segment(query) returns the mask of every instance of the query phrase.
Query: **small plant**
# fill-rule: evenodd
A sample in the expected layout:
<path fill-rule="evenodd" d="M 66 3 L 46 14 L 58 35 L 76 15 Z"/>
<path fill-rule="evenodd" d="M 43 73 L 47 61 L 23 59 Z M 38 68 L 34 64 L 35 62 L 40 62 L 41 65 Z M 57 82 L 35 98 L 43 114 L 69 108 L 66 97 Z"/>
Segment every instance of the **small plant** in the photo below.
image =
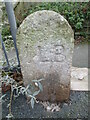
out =
<path fill-rule="evenodd" d="M 31 81 L 35 83 L 35 86 L 39 87 L 38 88 L 38 90 L 36 91 L 32 88 L 34 88 L 32 84 L 27 85 L 26 87 L 22 86 L 21 86 L 12 78 L 6 73 L 4 73 L 4 75 L 1 80 L 0 82 L 3 82 L 1 83 L 6 85 L 5 86 L 11 85 L 11 90 L 10 103 L 8 104 L 9 110 L 9 114 L 5 117 L 8 118 L 12 118 L 13 116 L 11 110 L 12 100 L 13 96 L 14 98 L 19 97 L 20 94 L 25 95 L 30 99 L 31 107 L 34 108 L 34 107 L 35 102 L 39 102 L 36 100 L 36 96 L 42 91 L 43 91 L 43 88 L 41 83 L 40 82 L 45 79 L 33 80 Z M 2 97 L 3 99 L 6 95 L 7 94 L 3 95 L 0 99 L 1 102 L 2 99 Z"/>
<path fill-rule="evenodd" d="M 77 22 L 75 26 L 76 29 L 80 29 L 83 28 L 82 22 Z"/>
<path fill-rule="evenodd" d="M 4 102 L 3 101 L 3 98 L 7 95 L 5 94 L 1 96 L 0 99 L 0 103 Z"/>

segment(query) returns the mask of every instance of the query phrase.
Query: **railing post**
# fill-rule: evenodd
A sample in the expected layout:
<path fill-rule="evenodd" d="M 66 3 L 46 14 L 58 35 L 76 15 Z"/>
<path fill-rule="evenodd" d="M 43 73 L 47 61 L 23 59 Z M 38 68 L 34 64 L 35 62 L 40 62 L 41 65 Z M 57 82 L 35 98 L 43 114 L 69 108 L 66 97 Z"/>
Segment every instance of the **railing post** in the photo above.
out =
<path fill-rule="evenodd" d="M 4 53 L 7 64 L 8 67 L 10 67 L 9 60 L 8 62 L 8 57 L 5 49 L 4 42 L 3 42 L 1 34 L 0 35 L 0 39 Z"/>
<path fill-rule="evenodd" d="M 7 13 L 10 26 L 12 37 L 14 42 L 14 46 L 16 51 L 17 61 L 18 59 L 18 66 L 20 66 L 20 63 L 18 51 L 16 41 L 16 36 L 17 30 L 16 21 L 13 9 L 12 3 L 10 2 L 5 2 L 6 9 Z M 8 0 L 3 0 L 6 1 Z"/>

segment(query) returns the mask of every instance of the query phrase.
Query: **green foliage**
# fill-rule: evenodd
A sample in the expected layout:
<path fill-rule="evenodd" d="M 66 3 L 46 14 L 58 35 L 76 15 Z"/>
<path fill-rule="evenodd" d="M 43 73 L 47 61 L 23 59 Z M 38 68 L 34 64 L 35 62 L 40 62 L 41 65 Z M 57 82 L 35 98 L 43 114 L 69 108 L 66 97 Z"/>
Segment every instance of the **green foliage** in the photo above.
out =
<path fill-rule="evenodd" d="M 46 3 L 48 2 L 43 3 L 43 2 L 39 4 L 38 4 L 35 6 L 34 6 L 28 10 L 27 9 L 23 15 L 23 18 L 28 17 L 26 16 L 36 11 L 41 10 L 52 10 L 57 12 L 64 16 L 68 21 L 72 27 L 76 30 L 81 29 L 83 28 L 83 24 L 85 21 L 85 19 L 89 19 L 90 14 L 90 10 L 89 3 L 79 2 L 81 3 L 77 2 L 72 3 L 74 2 L 67 2 L 69 3 L 65 2 L 55 2 L 57 3 L 50 2 Z"/>
<path fill-rule="evenodd" d="M 3 37 L 8 36 L 10 35 L 10 27 L 9 27 L 5 25 L 3 25 L 2 28 L 2 37 L 4 41 L 6 39 Z"/>
<path fill-rule="evenodd" d="M 17 24 L 18 28 L 22 22 L 28 15 L 35 12 L 39 10 L 52 10 L 59 13 L 65 17 L 74 30 L 75 31 L 76 31 L 80 30 L 84 28 L 84 23 L 86 23 L 86 21 L 90 19 L 90 3 L 86 2 L 43 2 L 39 3 L 35 5 L 34 5 L 28 9 L 24 8 L 26 9 L 23 9 L 24 13 L 21 13 L 21 17 L 22 15 L 21 19 L 23 20 L 19 20 L 18 19 L 16 20 Z M 5 36 L 10 35 L 10 28 L 6 26 L 3 26 L 2 32 L 3 40 Z M 6 15 L 6 13 L 4 9 L 4 18 Z"/>
<path fill-rule="evenodd" d="M 75 26 L 76 29 L 80 29 L 83 28 L 82 22 L 77 22 Z"/>

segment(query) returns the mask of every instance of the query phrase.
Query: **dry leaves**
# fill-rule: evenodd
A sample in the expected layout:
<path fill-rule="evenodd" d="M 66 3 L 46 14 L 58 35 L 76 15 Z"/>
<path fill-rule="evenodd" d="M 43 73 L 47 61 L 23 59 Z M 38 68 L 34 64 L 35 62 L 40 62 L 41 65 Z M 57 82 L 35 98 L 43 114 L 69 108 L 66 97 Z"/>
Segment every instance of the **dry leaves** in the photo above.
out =
<path fill-rule="evenodd" d="M 60 111 L 60 102 L 59 104 L 55 103 L 44 102 L 40 102 L 48 112 L 51 112 Z"/>

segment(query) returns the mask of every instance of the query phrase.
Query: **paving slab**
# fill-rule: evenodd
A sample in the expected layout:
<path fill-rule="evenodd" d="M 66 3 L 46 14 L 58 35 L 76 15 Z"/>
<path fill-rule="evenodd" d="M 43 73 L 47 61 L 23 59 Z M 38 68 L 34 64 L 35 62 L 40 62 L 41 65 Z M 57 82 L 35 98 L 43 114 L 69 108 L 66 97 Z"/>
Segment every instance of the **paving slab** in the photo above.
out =
<path fill-rule="evenodd" d="M 71 76 L 71 90 L 80 91 L 88 91 L 89 90 L 88 83 L 88 78 L 89 80 L 88 75 L 88 68 L 84 68 L 72 67 Z"/>

